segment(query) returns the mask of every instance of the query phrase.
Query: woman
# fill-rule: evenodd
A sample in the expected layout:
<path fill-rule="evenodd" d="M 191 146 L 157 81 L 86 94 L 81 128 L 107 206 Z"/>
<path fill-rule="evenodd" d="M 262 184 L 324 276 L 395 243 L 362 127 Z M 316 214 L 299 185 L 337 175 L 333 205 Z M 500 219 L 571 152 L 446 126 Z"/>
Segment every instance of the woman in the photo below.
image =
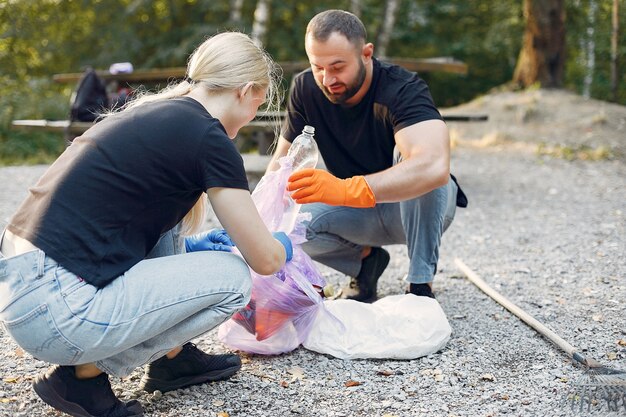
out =
<path fill-rule="evenodd" d="M 144 414 L 139 402 L 122 403 L 113 394 L 107 374 L 123 377 L 137 367 L 150 363 L 141 382 L 144 390 L 164 392 L 199 383 L 227 378 L 242 366 L 237 355 L 207 355 L 188 342 L 226 320 L 249 302 L 251 284 L 249 267 L 263 276 L 277 272 L 291 255 L 291 241 L 283 234 L 269 234 L 251 199 L 242 160 L 231 140 L 243 126 L 252 120 L 262 102 L 279 103 L 275 67 L 269 56 L 242 33 L 222 33 L 206 40 L 188 59 L 188 79 L 155 95 L 142 96 L 117 113 L 110 114 L 79 137 L 43 175 L 8 224 L 0 245 L 0 320 L 6 330 L 24 350 L 39 359 L 59 364 L 34 381 L 34 390 L 48 405 L 74 416 L 131 416 Z M 235 242 L 243 258 L 225 251 L 201 251 L 186 253 L 180 233 L 189 234 L 202 224 L 206 206 L 204 191 L 225 232 L 215 231 L 185 238 L 188 249 L 220 249 Z"/>

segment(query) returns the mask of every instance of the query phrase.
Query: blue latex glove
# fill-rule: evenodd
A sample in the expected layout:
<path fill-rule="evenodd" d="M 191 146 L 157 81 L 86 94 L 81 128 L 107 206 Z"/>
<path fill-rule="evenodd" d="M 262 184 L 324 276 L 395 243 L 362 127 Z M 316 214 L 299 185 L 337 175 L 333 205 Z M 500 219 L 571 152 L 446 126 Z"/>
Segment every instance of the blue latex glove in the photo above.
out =
<path fill-rule="evenodd" d="M 203 251 L 225 251 L 230 252 L 232 247 L 234 244 L 227 233 L 224 229 L 214 229 L 194 235 L 185 237 L 185 244 L 186 252 Z"/>
<path fill-rule="evenodd" d="M 293 249 L 291 241 L 287 235 L 283 232 L 276 232 L 272 233 L 272 234 L 275 239 L 276 239 L 284 246 L 286 254 L 286 260 L 287 262 L 291 260 L 293 256 Z"/>

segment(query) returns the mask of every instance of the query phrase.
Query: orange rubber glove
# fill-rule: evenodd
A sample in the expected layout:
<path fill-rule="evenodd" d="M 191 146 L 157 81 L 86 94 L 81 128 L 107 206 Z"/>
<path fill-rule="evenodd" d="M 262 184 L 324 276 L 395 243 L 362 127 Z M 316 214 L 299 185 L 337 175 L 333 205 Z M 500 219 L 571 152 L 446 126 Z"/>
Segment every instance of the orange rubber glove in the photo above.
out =
<path fill-rule="evenodd" d="M 339 179 L 328 172 L 323 170 L 308 168 L 293 173 L 288 180 L 287 191 L 294 191 L 290 196 L 299 204 L 318 202 L 336 206 L 344 206 L 361 208 L 374 207 L 376 203 L 374 194 L 363 176 L 356 176 L 346 179 Z"/>

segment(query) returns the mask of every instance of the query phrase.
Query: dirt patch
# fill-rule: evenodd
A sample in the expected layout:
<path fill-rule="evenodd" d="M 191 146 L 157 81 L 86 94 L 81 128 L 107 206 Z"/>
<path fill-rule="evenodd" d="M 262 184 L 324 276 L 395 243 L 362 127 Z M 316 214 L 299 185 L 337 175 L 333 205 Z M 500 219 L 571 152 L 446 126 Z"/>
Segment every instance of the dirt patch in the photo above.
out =
<path fill-rule="evenodd" d="M 619 159 L 626 160 L 626 106 L 585 98 L 567 91 L 538 89 L 519 92 L 494 92 L 457 107 L 442 110 L 443 114 L 488 114 L 489 120 L 485 122 L 448 122 L 453 145 L 474 146 L 514 145 L 570 159 Z"/>

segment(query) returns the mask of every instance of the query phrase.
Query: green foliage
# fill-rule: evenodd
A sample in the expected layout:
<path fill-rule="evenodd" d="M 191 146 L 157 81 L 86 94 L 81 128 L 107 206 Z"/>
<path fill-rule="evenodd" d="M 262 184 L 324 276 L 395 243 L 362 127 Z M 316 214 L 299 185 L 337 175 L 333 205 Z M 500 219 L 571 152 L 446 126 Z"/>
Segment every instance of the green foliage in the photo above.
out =
<path fill-rule="evenodd" d="M 439 73 L 423 74 L 423 78 L 429 83 L 436 102 L 441 106 L 450 106 L 467 101 L 511 79 L 521 44 L 523 29 L 523 21 L 521 15 L 521 1 L 494 2 L 487 0 L 448 1 L 425 0 L 417 2 L 405 2 L 399 15 L 406 17 L 399 21 L 390 50 L 390 55 L 396 56 L 417 57 L 450 56 L 467 63 L 469 68 L 468 76 L 462 76 Z"/>
<path fill-rule="evenodd" d="M 219 31 L 236 30 L 251 33 L 256 0 L 244 0 L 241 22 L 229 22 L 231 0 L 45 0 L 31 1 L 9 0 L 0 3 L 0 163 L 19 161 L 29 155 L 37 155 L 36 162 L 52 158 L 64 149 L 63 139 L 57 134 L 38 134 L 18 132 L 10 129 L 10 121 L 17 118 L 38 119 L 64 119 L 68 113 L 69 96 L 73 87 L 51 82 L 51 74 L 82 71 L 86 66 L 105 69 L 113 62 L 131 61 L 136 69 L 184 66 L 188 56 L 203 39 Z M 450 56 L 468 63 L 470 73 L 466 76 L 438 73 L 420 74 L 428 81 L 437 105 L 446 107 L 462 103 L 505 83 L 511 79 L 520 49 L 524 27 L 521 0 L 430 0 L 406 1 L 401 2 L 388 51 L 389 56 L 414 58 Z M 306 24 L 315 13 L 330 8 L 350 8 L 349 0 L 308 2 L 287 0 L 271 2 L 271 13 L 265 47 L 277 61 L 306 60 L 303 41 Z M 586 72 L 585 42 L 589 40 L 587 33 L 591 0 L 572 0 L 567 2 L 567 44 L 566 87 L 580 93 Z M 598 7 L 594 26 L 595 68 L 591 90 L 592 97 L 606 100 L 611 98 L 610 67 L 611 0 L 596 0 Z M 384 0 L 362 0 L 362 19 L 368 30 L 369 40 L 374 41 L 382 25 Z M 620 58 L 626 56 L 626 8 L 621 1 L 620 18 L 622 30 L 618 44 Z M 617 102 L 626 103 L 626 79 L 622 70 Z"/>
<path fill-rule="evenodd" d="M 67 115 L 65 110 L 68 91 L 68 87 L 55 86 L 50 84 L 47 78 L 38 78 L 24 77 L 21 82 L 6 75 L 0 75 L 0 165 L 27 163 L 48 163 L 55 159 L 65 148 L 65 142 L 59 135 L 39 132 L 26 132 L 10 131 L 10 122 L 15 119 L 64 119 Z"/>

